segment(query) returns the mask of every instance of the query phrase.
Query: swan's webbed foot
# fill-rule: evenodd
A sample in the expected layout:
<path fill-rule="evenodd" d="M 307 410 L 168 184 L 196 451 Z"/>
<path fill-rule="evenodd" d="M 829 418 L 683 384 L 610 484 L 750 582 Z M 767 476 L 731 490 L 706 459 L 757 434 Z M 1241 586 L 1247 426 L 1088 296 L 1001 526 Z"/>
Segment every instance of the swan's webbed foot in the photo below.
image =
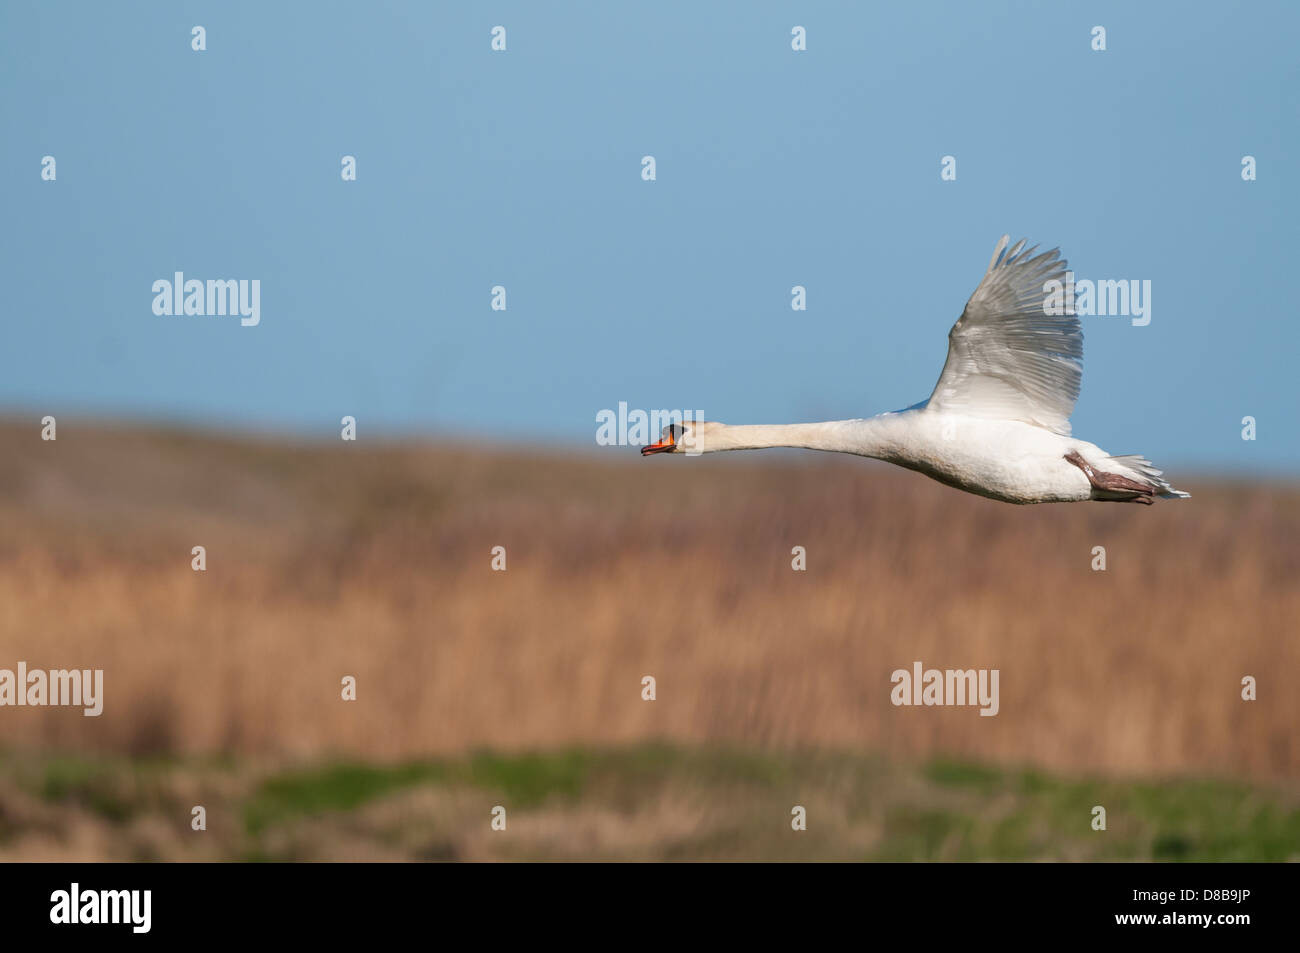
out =
<path fill-rule="evenodd" d="M 1095 470 L 1078 452 L 1073 450 L 1064 456 L 1065 460 L 1080 469 L 1087 477 L 1093 489 L 1092 499 L 1101 501 L 1134 502 L 1149 505 L 1153 503 L 1156 490 L 1154 486 L 1134 480 L 1119 474 Z"/>

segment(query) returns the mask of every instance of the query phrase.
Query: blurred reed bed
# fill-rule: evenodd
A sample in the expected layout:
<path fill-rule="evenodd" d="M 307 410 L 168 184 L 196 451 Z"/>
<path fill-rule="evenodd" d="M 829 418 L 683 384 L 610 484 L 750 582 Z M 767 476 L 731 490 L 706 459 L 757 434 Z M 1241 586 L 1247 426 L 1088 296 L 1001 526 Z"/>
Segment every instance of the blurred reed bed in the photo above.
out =
<path fill-rule="evenodd" d="M 0 423 L 0 666 L 104 668 L 107 700 L 100 719 L 69 709 L 0 709 L 0 744 L 32 749 L 186 756 L 217 752 L 292 760 L 344 756 L 392 760 L 492 748 L 513 751 L 660 740 L 778 750 L 829 749 L 923 760 L 937 755 L 1062 771 L 1264 779 L 1300 777 L 1300 639 L 1300 491 L 1292 485 L 1203 481 L 1179 471 L 1188 503 L 1014 507 L 968 496 L 875 462 L 777 454 L 641 460 L 630 447 L 578 454 L 458 444 L 304 443 L 60 420 L 58 442 L 43 443 L 31 421 Z M 937 668 L 1000 668 L 1000 714 L 981 718 L 975 709 L 893 708 L 889 674 L 918 660 Z M 1259 679 L 1258 701 L 1239 699 L 1244 674 Z M 342 676 L 357 677 L 357 702 L 340 701 Z M 207 572 L 190 570 L 192 546 L 207 547 Z M 491 548 L 506 546 L 508 571 L 491 571 Z M 807 548 L 807 572 L 791 571 L 793 546 Z M 642 676 L 657 678 L 657 701 L 641 700 Z M 1106 547 L 1107 572 L 1091 571 L 1094 546 Z"/>

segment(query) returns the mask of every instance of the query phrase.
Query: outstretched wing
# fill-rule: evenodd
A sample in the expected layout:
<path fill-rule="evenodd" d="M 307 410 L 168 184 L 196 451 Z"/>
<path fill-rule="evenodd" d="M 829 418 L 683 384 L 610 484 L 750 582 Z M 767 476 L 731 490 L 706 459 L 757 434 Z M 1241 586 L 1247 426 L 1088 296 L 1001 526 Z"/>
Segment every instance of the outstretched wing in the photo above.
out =
<path fill-rule="evenodd" d="M 1067 264 L 1056 249 L 1031 257 L 1038 246 L 1025 250 L 1023 239 L 1008 251 L 1009 236 L 1001 237 L 987 271 L 950 333 L 947 362 L 926 407 L 931 409 L 979 417 L 1018 420 L 1069 435 L 1069 417 L 1079 394 L 1082 372 L 1082 330 L 1073 306 L 1073 289 L 1066 285 Z M 1045 286 L 1050 281 L 1059 282 L 1060 292 L 1053 298 Z"/>

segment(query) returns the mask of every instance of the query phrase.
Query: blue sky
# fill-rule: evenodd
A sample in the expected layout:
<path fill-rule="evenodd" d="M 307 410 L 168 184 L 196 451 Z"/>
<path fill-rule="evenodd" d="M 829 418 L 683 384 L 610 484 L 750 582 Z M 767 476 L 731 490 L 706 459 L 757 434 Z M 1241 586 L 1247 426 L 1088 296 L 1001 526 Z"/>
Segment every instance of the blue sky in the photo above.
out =
<path fill-rule="evenodd" d="M 594 450 L 595 414 L 603 408 L 695 408 L 730 424 L 860 417 L 924 400 L 943 366 L 947 333 L 1004 231 L 1062 249 L 1079 277 L 1152 281 L 1152 323 L 1136 328 L 1124 317 L 1086 317 L 1084 386 L 1074 432 L 1116 453 L 1141 451 L 1163 466 L 1300 472 L 1295 363 L 1300 333 L 1286 286 L 1296 248 L 1300 15 L 1295 4 L 1053 3 L 434 3 L 352 4 L 6 2 L 0 12 L 0 258 L 5 263 L 0 412 L 87 414 L 328 435 L 350 413 L 365 433 L 469 434 Z M 260 279 L 262 321 L 154 315 L 152 283 L 179 270 L 188 277 Z M 1258 418 L 1258 441 L 1240 440 L 1242 416 Z M 790 310 L 793 285 L 808 288 L 808 311 Z M 941 156 L 957 158 L 957 181 L 940 181 Z M 506 286 L 508 310 L 490 310 L 491 287 Z M 1241 181 L 1242 156 L 1256 156 L 1258 181 Z M 342 155 L 357 157 L 357 181 L 340 179 Z M 790 50 L 793 25 L 807 28 L 807 52 Z M 507 52 L 492 52 L 490 30 L 506 26 Z M 1107 28 L 1107 51 L 1091 51 L 1092 26 Z M 656 157 L 657 181 L 641 180 L 641 156 Z M 57 180 L 41 180 L 42 156 L 56 157 Z M 191 50 L 192 26 L 205 27 L 207 50 Z"/>

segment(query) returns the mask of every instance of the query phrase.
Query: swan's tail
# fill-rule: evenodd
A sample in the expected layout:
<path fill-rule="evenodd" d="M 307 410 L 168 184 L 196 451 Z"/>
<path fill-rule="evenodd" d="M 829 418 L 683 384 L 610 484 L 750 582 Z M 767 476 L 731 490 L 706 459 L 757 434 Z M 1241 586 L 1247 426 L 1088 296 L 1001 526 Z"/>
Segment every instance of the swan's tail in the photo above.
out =
<path fill-rule="evenodd" d="M 1163 479 L 1163 471 L 1155 467 L 1141 455 L 1120 455 L 1107 457 L 1109 461 L 1131 478 L 1148 484 L 1156 488 L 1156 495 L 1161 498 L 1170 499 L 1190 498 L 1190 494 L 1176 489 Z"/>

